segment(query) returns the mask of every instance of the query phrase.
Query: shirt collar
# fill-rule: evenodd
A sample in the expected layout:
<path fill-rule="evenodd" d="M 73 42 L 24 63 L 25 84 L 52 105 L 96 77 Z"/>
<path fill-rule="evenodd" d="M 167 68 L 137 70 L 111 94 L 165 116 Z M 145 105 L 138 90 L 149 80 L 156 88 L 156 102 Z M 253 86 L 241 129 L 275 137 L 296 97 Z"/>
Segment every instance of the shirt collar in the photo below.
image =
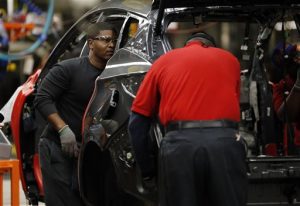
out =
<path fill-rule="evenodd" d="M 207 47 L 209 46 L 205 46 L 202 42 L 195 40 L 196 41 L 191 41 L 186 44 L 185 47 L 186 47 L 194 45 L 199 45 L 203 47 Z"/>

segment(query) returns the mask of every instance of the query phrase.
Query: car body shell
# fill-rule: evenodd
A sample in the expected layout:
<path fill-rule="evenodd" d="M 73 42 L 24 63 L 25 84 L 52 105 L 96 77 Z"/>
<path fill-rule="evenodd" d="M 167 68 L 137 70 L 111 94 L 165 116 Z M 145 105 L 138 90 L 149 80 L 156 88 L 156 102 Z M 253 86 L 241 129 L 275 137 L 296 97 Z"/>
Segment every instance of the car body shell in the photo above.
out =
<path fill-rule="evenodd" d="M 211 17 L 218 19 L 224 17 L 232 20 L 232 14 L 236 14 L 236 18 L 240 21 L 250 18 L 248 13 L 243 12 L 244 7 L 248 11 L 260 10 L 265 11 L 267 7 L 278 9 L 278 4 L 283 8 L 288 8 L 295 4 L 295 10 L 299 9 L 296 3 L 281 6 L 281 1 L 267 1 L 262 4 L 258 1 L 233 1 L 234 10 L 232 11 L 227 1 L 169 1 L 145 1 L 108 1 L 102 3 L 82 16 L 64 35 L 53 50 L 41 72 L 39 71 L 32 75 L 25 83 L 14 104 L 11 124 L 14 141 L 16 145 L 17 155 L 20 162 L 22 186 L 28 199 L 33 204 L 43 199 L 42 181 L 38 163 L 37 143 L 40 132 L 45 124 L 35 112 L 32 104 L 36 90 L 42 80 L 54 64 L 62 60 L 63 54 L 77 45 L 81 47 L 81 55 L 85 55 L 87 51 L 87 46 L 84 42 L 80 28 L 90 22 L 111 19 L 124 20 L 120 27 L 120 32 L 115 53 L 108 63 L 104 71 L 95 82 L 95 89 L 85 113 L 82 125 L 83 138 L 79 163 L 79 182 L 81 195 L 86 204 L 93 205 L 93 197 L 97 196 L 97 185 L 89 185 L 97 174 L 97 170 L 101 170 L 102 166 L 96 168 L 92 165 L 101 164 L 94 156 L 109 151 L 118 181 L 124 191 L 149 204 L 157 204 L 157 192 L 156 187 L 146 188 L 140 176 L 139 170 L 136 165 L 127 129 L 128 118 L 130 114 L 130 107 L 140 83 L 154 61 L 163 54 L 172 49 L 164 33 L 168 23 L 174 16 L 188 14 L 196 15 L 208 12 L 214 7 L 216 15 Z M 294 181 L 299 181 L 300 175 L 300 157 L 286 157 L 256 156 L 248 158 L 249 168 L 249 178 L 251 185 L 249 195 L 249 204 L 265 204 L 272 202 L 276 205 L 287 204 L 295 198 L 298 205 L 300 199 L 298 190 L 292 189 Z M 258 64 L 255 79 L 262 88 L 260 95 L 265 95 L 264 99 L 271 96 L 266 85 L 267 81 L 259 64 L 259 58 L 254 58 L 253 65 Z M 150 135 L 156 153 L 160 142 L 163 137 L 163 131 L 157 122 L 152 127 Z M 116 126 L 104 127 L 109 133 L 103 139 L 97 137 L 97 126 L 106 125 L 108 121 Z M 138 29 L 132 38 L 125 37 L 126 30 L 132 22 L 138 24 Z M 273 193 L 268 194 L 262 192 L 268 188 L 273 191 L 279 191 L 278 197 L 274 197 Z M 258 105 L 263 109 L 268 108 L 269 102 L 260 101 Z M 280 187 L 291 189 L 290 194 L 286 195 L 280 192 Z M 27 129 L 23 126 L 31 122 L 32 118 L 37 122 L 30 125 L 33 129 Z M 258 35 L 258 42 L 263 44 L 266 40 L 262 35 Z M 256 49 L 253 56 L 259 57 L 259 49 Z M 265 12 L 259 20 L 264 21 Z M 165 3 L 165 9 L 161 9 Z M 263 193 L 262 197 L 256 197 Z M 230 12 L 226 13 L 229 7 Z M 132 83 L 137 84 L 136 88 Z"/>

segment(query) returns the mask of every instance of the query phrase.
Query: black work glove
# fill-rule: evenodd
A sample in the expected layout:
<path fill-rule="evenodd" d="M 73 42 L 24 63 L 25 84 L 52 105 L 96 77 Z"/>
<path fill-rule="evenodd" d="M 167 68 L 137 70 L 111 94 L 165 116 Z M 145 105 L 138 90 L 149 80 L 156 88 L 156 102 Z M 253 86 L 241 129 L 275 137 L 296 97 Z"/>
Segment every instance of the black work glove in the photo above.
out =
<path fill-rule="evenodd" d="M 61 129 L 60 129 L 58 133 L 59 133 L 61 144 L 62 151 L 68 155 L 70 157 L 78 157 L 79 152 L 79 148 L 78 148 L 76 139 L 75 135 L 68 125 L 66 125 Z"/>
<path fill-rule="evenodd" d="M 300 68 L 298 68 L 297 72 L 297 76 L 296 81 L 294 85 L 294 87 L 297 87 L 295 88 L 300 89 Z"/>

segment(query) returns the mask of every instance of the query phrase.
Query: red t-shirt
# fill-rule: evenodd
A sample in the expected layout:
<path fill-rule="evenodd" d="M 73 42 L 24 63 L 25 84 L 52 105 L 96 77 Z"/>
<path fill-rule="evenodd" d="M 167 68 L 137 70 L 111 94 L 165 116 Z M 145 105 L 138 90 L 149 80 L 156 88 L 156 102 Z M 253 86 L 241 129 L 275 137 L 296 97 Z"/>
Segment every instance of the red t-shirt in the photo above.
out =
<path fill-rule="evenodd" d="M 160 57 L 152 66 L 141 85 L 132 106 L 132 111 L 150 117 L 154 115 L 158 112 L 161 123 L 165 126 L 169 121 L 184 120 L 204 120 L 227 119 L 238 121 L 240 120 L 239 94 L 240 88 L 240 65 L 237 59 L 230 53 L 224 50 L 217 48 L 204 46 L 200 43 L 195 41 L 190 43 L 183 48 L 175 49 Z"/>
<path fill-rule="evenodd" d="M 278 112 L 279 109 L 284 100 L 284 92 L 286 91 L 290 92 L 292 88 L 295 82 L 295 81 L 288 76 L 287 76 L 278 83 L 273 85 L 273 103 L 275 111 Z M 300 122 L 291 123 L 292 127 L 293 125 L 294 135 L 294 144 L 298 146 L 300 146 Z M 284 143 L 285 151 L 287 151 L 288 140 L 287 129 L 287 125 L 285 125 L 284 132 Z"/>

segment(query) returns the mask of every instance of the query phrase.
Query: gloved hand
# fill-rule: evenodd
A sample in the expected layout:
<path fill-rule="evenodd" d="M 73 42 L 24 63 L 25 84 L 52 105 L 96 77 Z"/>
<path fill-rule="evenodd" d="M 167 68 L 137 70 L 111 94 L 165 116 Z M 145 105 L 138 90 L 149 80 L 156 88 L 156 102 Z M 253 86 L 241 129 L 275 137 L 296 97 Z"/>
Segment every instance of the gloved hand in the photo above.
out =
<path fill-rule="evenodd" d="M 76 139 L 75 135 L 68 125 L 66 125 L 61 129 L 60 129 L 58 133 L 59 133 L 61 143 L 62 151 L 68 155 L 68 156 L 73 157 L 78 157 L 79 152 L 79 148 L 78 148 Z"/>
<path fill-rule="evenodd" d="M 294 85 L 296 88 L 300 89 L 300 69 L 299 67 L 297 73 L 297 77 L 296 81 Z"/>

